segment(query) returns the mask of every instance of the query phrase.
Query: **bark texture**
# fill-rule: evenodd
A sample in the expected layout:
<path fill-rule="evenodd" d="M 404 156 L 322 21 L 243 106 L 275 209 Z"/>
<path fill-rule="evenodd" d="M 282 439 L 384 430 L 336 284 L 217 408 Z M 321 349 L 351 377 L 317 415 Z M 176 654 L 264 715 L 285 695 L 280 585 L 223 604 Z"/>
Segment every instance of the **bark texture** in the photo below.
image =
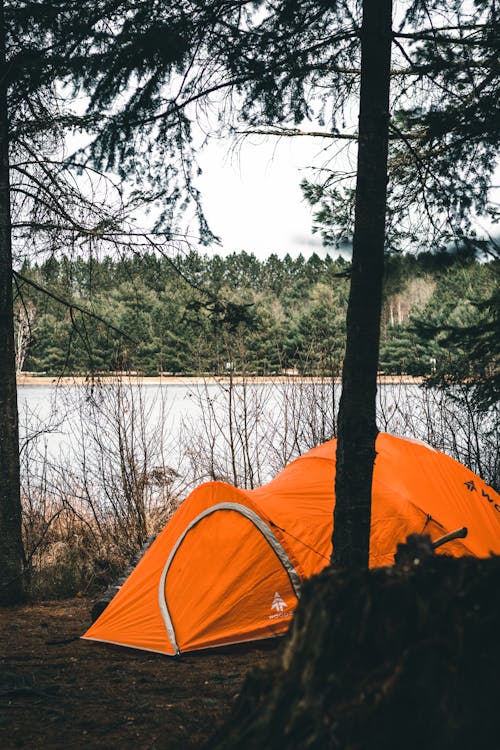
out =
<path fill-rule="evenodd" d="M 371 509 L 371 490 L 376 434 L 376 392 L 382 299 L 387 179 L 390 68 L 392 33 L 392 0 L 364 0 L 361 36 L 361 75 L 358 154 L 355 215 L 351 284 L 347 315 L 347 335 L 339 413 L 336 479 L 335 483 L 336 499 L 334 523 L 332 563 L 339 567 L 368 568 Z"/>
<path fill-rule="evenodd" d="M 19 441 L 13 316 L 11 227 L 9 168 L 9 135 L 7 101 L 7 68 L 5 56 L 4 0 L 0 0 L 0 604 L 18 603 L 23 597 L 23 553 L 20 490 Z"/>

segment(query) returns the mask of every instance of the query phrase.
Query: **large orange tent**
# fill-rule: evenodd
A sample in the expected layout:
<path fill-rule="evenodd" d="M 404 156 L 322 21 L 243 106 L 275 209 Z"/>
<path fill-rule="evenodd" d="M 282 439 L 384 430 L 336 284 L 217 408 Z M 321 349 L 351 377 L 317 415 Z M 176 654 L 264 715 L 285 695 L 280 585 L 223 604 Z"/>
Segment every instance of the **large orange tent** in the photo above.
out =
<path fill-rule="evenodd" d="M 176 512 L 105 610 L 85 634 L 84 638 L 174 655 L 181 652 L 276 636 L 287 631 L 300 594 L 301 581 L 321 571 L 330 561 L 333 518 L 336 441 L 331 440 L 293 461 L 271 482 L 255 490 L 242 490 L 221 482 L 205 483 L 193 491 Z M 454 556 L 469 555 L 483 557 L 500 553 L 500 496 L 466 467 L 424 444 L 382 433 L 377 436 L 373 489 L 370 567 L 392 564 L 397 545 L 411 533 L 428 533 L 433 539 L 464 526 L 469 530 L 466 538 L 448 543 L 438 550 Z"/>

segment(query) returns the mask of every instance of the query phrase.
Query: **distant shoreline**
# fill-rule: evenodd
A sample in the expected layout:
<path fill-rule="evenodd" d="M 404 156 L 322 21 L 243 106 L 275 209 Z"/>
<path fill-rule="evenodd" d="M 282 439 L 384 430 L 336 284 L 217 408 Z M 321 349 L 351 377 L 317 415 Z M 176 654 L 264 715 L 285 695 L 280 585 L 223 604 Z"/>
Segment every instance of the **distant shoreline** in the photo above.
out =
<path fill-rule="evenodd" d="M 17 386 L 77 386 L 87 385 L 92 383 L 105 385 L 122 383 L 128 385 L 197 385 L 223 383 L 228 384 L 231 379 L 227 376 L 217 376 L 213 375 L 201 376 L 148 376 L 131 375 L 95 376 L 65 376 L 61 377 L 41 375 L 29 374 L 17 375 Z M 330 382 L 329 378 L 318 376 L 282 375 L 270 376 L 247 376 L 233 375 L 233 383 L 239 384 L 243 382 L 256 384 L 313 383 Z M 406 385 L 423 383 L 423 377 L 417 377 L 405 375 L 398 376 L 386 375 L 380 375 L 377 382 L 383 385 L 394 385 L 401 384 Z M 341 378 L 335 378 L 335 383 L 340 384 Z"/>

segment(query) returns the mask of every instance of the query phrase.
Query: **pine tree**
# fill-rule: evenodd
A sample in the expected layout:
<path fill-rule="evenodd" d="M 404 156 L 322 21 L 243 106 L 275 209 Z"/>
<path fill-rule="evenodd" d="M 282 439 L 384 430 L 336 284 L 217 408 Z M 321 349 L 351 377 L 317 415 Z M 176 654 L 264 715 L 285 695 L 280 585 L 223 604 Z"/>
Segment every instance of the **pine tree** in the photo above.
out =
<path fill-rule="evenodd" d="M 92 119 L 76 114 L 62 104 L 60 89 L 70 45 L 75 45 L 77 21 L 73 23 L 71 38 L 63 39 L 56 34 L 62 18 L 78 9 L 74 2 L 45 2 L 21 3 L 11 0 L 1 0 L 0 13 L 0 368 L 0 602 L 13 603 L 22 599 L 25 565 L 22 540 L 19 476 L 19 445 L 14 347 L 13 302 L 13 284 L 20 299 L 27 285 L 47 294 L 55 301 L 65 306 L 74 322 L 80 314 L 98 317 L 90 310 L 84 311 L 74 299 L 55 294 L 39 285 L 34 287 L 32 279 L 15 269 L 21 262 L 20 245 L 34 255 L 39 252 L 54 257 L 63 249 L 75 247 L 83 240 L 92 254 L 100 242 L 123 241 L 125 234 L 120 225 L 124 214 L 123 201 L 117 210 L 104 205 L 91 194 L 84 194 L 71 174 L 72 166 L 63 151 L 66 129 L 92 127 Z M 88 347 L 90 343 L 87 326 L 75 324 L 74 332 L 81 345 Z M 139 190 L 132 198 L 136 203 L 145 197 Z M 85 164 L 78 164 L 78 170 L 85 170 Z"/>

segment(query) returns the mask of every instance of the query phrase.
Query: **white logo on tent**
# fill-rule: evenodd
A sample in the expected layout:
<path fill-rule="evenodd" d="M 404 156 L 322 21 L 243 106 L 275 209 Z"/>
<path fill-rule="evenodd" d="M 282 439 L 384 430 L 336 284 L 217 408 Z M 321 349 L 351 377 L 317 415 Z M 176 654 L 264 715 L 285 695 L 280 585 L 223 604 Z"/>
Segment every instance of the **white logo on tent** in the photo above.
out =
<path fill-rule="evenodd" d="M 275 592 L 271 608 L 272 609 L 278 612 L 281 612 L 288 607 L 287 603 L 284 601 L 278 592 Z"/>

